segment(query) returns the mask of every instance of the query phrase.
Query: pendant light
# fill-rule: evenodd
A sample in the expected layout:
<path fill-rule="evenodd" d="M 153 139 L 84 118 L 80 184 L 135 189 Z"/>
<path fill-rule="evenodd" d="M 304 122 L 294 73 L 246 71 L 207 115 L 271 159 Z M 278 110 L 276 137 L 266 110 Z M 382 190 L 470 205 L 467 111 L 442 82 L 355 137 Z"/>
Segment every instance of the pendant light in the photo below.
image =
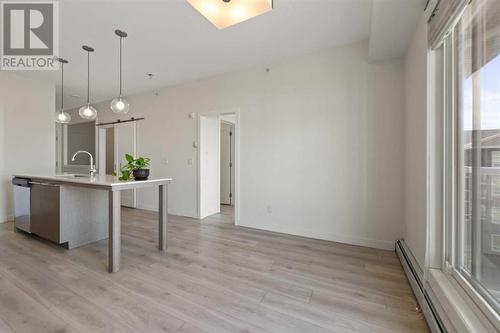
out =
<path fill-rule="evenodd" d="M 121 114 L 125 114 L 129 112 L 129 108 L 130 108 L 129 104 L 126 100 L 122 98 L 122 40 L 128 36 L 126 32 L 119 30 L 115 30 L 115 34 L 120 37 L 120 61 L 119 59 L 120 69 L 119 73 L 120 81 L 120 85 L 119 96 L 112 101 L 111 104 L 111 108 L 114 113 Z"/>
<path fill-rule="evenodd" d="M 66 112 L 64 112 L 64 64 L 67 64 L 68 62 L 67 60 L 60 58 L 56 58 L 56 59 L 61 65 L 61 106 L 60 111 L 56 113 L 55 121 L 58 123 L 62 124 L 66 124 L 70 123 L 71 119 L 71 116 Z"/>
<path fill-rule="evenodd" d="M 93 107 L 90 104 L 90 53 L 95 51 L 92 47 L 85 45 L 81 48 L 87 52 L 87 70 L 88 74 L 87 83 L 87 104 L 83 106 L 79 109 L 79 114 L 81 118 L 88 120 L 94 120 L 97 116 L 97 110 Z"/>

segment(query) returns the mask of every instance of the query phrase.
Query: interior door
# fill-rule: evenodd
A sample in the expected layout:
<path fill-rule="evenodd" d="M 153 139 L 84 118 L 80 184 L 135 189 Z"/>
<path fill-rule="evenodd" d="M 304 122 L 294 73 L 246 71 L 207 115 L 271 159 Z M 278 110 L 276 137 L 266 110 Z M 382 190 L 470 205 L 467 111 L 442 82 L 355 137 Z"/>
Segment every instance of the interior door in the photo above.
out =
<path fill-rule="evenodd" d="M 230 205 L 234 204 L 233 196 L 234 198 L 234 140 L 234 125 L 222 121 L 221 128 L 221 150 L 220 154 L 221 158 L 221 163 L 220 198 L 221 204 Z"/>
<path fill-rule="evenodd" d="M 115 161 L 116 166 L 117 164 L 118 175 L 120 168 L 128 163 L 125 158 L 125 154 L 129 154 L 136 158 L 137 156 L 136 148 L 137 122 L 127 122 L 129 123 L 117 124 L 114 127 L 114 139 Z M 128 190 L 121 191 L 121 206 L 136 208 L 136 189 Z"/>
<path fill-rule="evenodd" d="M 200 130 L 200 144 L 199 148 L 200 158 L 200 219 L 220 212 L 220 124 L 219 115 L 213 116 L 200 116 L 199 122 Z"/>

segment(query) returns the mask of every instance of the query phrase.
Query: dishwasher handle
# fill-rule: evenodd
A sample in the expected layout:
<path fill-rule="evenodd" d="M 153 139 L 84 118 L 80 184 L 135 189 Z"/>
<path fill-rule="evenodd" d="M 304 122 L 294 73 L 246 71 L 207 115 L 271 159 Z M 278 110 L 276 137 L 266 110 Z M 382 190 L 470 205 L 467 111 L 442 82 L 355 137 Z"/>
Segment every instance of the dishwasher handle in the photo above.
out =
<path fill-rule="evenodd" d="M 58 184 L 54 184 L 42 182 L 33 181 L 29 181 L 29 184 L 32 185 L 50 186 L 59 186 Z"/>

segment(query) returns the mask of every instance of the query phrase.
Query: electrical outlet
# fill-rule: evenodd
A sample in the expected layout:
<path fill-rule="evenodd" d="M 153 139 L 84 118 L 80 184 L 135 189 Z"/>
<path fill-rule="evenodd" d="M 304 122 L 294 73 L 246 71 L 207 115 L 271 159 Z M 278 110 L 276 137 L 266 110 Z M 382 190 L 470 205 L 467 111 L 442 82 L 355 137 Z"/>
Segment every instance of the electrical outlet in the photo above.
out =
<path fill-rule="evenodd" d="M 169 160 L 165 158 L 163 159 L 162 160 L 162 164 L 167 165 L 168 165 L 169 161 Z"/>
<path fill-rule="evenodd" d="M 191 158 L 190 157 L 187 161 L 187 163 L 189 166 L 193 165 L 193 159 Z"/>
<path fill-rule="evenodd" d="M 273 210 L 273 207 L 270 205 L 269 204 L 266 208 L 267 212 L 270 214 L 272 214 Z"/>

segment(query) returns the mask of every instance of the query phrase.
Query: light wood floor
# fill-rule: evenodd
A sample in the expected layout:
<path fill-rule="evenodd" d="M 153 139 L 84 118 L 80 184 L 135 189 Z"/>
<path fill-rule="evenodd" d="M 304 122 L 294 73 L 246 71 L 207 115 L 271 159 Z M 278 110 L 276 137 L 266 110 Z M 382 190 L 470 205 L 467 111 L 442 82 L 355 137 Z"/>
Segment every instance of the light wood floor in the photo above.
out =
<path fill-rule="evenodd" d="M 121 272 L 108 275 L 106 263 L 107 242 L 103 241 L 69 251 L 13 231 L 13 223 L 0 224 L 0 332 L 288 332 L 428 332 L 425 321 L 416 310 L 416 303 L 395 253 L 242 228 L 233 226 L 231 209 L 224 207 L 223 213 L 200 222 L 191 219 L 172 216 L 169 221 L 168 254 L 162 255 L 156 250 L 157 236 L 156 214 L 148 211 L 123 209 Z"/>
<path fill-rule="evenodd" d="M 207 224 L 223 226 L 234 226 L 234 206 L 226 205 L 221 205 L 221 210 L 219 214 L 216 214 L 212 216 L 210 216 L 204 219 L 202 223 Z"/>

